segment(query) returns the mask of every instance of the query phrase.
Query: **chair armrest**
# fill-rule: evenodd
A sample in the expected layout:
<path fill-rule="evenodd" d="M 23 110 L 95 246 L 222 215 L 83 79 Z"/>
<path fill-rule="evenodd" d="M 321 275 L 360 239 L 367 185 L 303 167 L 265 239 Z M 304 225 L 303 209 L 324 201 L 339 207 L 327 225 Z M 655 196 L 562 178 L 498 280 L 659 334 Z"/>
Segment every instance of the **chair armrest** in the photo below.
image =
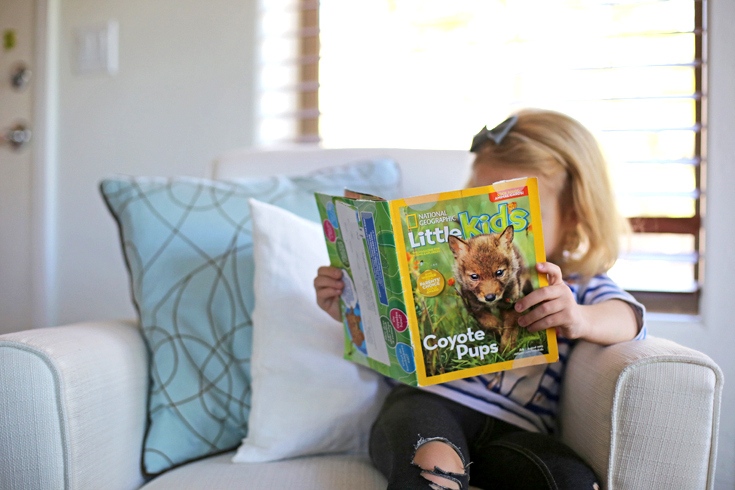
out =
<path fill-rule="evenodd" d="M 650 337 L 644 340 L 627 342 L 605 347 L 581 341 L 572 351 L 562 388 L 559 425 L 561 438 L 590 464 L 608 490 L 636 488 L 663 488 L 692 489 L 713 488 L 723 374 L 717 364 L 704 354 L 664 339 Z"/>
<path fill-rule="evenodd" d="M 131 321 L 110 321 L 22 331 L 0 336 L 0 447 L 4 456 L 0 459 L 0 489 L 130 489 L 139 488 L 143 482 L 140 460 L 145 429 L 148 388 L 148 354 L 137 324 Z"/>

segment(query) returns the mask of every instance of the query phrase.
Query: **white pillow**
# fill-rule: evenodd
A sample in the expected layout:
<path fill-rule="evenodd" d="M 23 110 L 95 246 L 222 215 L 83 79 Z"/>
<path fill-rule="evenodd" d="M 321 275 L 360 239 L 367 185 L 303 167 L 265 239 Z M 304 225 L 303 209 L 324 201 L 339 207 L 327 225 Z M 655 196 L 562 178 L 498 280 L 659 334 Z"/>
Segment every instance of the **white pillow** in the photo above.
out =
<path fill-rule="evenodd" d="M 344 339 L 343 327 L 317 306 L 313 282 L 318 267 L 329 263 L 321 226 L 275 206 L 251 199 L 250 204 L 253 222 L 253 253 L 255 265 L 255 305 L 253 313 L 252 402 L 249 418 L 249 430 L 232 462 L 262 462 L 312 454 L 342 452 L 365 452 L 369 431 L 387 391 L 387 385 L 379 374 L 342 358 Z"/>

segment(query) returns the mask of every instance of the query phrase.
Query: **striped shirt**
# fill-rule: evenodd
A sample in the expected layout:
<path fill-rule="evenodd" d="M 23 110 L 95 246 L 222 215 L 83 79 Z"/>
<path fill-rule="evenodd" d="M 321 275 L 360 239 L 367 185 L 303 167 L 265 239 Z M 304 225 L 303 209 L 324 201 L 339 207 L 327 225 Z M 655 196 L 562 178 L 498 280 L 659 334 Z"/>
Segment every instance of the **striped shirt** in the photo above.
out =
<path fill-rule="evenodd" d="M 421 388 L 448 398 L 486 414 L 530 431 L 546 433 L 554 433 L 560 385 L 573 343 L 568 339 L 557 336 L 559 356 L 559 361 L 554 363 L 534 366 L 467 378 Z M 595 276 L 586 282 L 581 282 L 573 276 L 564 280 L 575 295 L 578 305 L 590 305 L 613 299 L 623 300 L 633 307 L 638 318 L 639 330 L 636 340 L 646 338 L 646 329 L 644 319 L 645 308 L 605 274 Z"/>

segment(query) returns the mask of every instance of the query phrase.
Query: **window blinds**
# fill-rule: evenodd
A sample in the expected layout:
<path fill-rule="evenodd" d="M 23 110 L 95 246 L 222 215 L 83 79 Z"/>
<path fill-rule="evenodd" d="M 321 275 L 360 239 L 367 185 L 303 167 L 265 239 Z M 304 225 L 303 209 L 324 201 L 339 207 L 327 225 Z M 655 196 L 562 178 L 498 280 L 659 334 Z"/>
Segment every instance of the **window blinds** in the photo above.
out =
<path fill-rule="evenodd" d="M 706 158 L 704 145 L 706 104 L 705 56 L 706 33 L 704 0 L 421 0 L 354 0 L 350 1 L 262 0 L 259 144 L 323 141 L 324 146 L 379 146 L 466 147 L 472 134 L 484 124 L 494 125 L 514 109 L 526 106 L 546 107 L 568 113 L 593 129 L 607 152 L 620 209 L 629 217 L 636 231 L 611 275 L 655 310 L 693 313 L 697 311 L 704 247 L 702 226 L 705 198 L 703 180 Z"/>

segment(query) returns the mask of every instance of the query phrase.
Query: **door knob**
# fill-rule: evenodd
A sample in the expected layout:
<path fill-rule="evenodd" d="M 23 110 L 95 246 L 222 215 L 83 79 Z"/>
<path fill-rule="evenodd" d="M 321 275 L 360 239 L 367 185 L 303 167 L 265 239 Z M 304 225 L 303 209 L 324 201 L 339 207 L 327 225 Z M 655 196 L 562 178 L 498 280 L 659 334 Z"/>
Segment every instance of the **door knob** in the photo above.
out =
<path fill-rule="evenodd" d="M 32 137 L 32 132 L 24 123 L 19 123 L 14 126 L 0 135 L 0 144 L 7 144 L 15 150 L 18 150 L 30 142 Z"/>

